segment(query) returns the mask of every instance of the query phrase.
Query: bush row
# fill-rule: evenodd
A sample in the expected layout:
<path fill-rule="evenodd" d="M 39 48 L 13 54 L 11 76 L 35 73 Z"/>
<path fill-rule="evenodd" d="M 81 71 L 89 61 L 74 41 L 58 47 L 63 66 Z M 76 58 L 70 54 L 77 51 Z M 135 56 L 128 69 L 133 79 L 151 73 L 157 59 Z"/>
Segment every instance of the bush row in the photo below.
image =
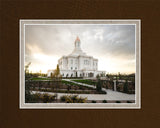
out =
<path fill-rule="evenodd" d="M 61 96 L 60 99 L 62 102 L 71 103 L 86 103 L 87 98 L 78 97 L 78 95 L 70 96 L 72 95 L 63 95 L 65 96 Z"/>
<path fill-rule="evenodd" d="M 38 93 L 32 94 L 28 93 L 30 94 L 26 94 L 25 96 L 25 100 L 27 100 L 24 102 L 29 103 L 35 103 L 40 102 L 47 103 L 55 101 L 56 97 L 56 95 L 49 95 L 45 93 L 43 94 Z"/>

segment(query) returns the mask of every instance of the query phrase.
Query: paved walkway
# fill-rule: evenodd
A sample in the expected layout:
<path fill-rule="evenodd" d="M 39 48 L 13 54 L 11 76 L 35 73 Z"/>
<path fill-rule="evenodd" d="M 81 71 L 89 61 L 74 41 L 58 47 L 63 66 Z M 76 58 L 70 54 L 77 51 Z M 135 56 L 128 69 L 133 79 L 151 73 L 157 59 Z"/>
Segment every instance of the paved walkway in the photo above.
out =
<path fill-rule="evenodd" d="M 135 94 L 128 94 L 115 91 L 113 91 L 109 89 L 102 88 L 102 90 L 107 92 L 107 94 L 79 94 L 63 93 L 56 93 L 58 94 L 58 98 L 59 100 L 61 96 L 66 95 L 78 95 L 80 97 L 86 98 L 85 97 L 89 100 L 135 100 Z M 92 88 L 96 88 L 95 86 L 86 84 L 80 83 L 73 81 L 72 81 L 68 79 L 64 79 L 64 80 L 72 82 L 78 84 L 85 86 L 92 87 Z M 42 93 L 47 93 L 51 95 L 52 95 L 56 94 L 51 92 L 46 92 L 32 91 L 34 93 L 38 92 L 39 93 L 44 94 Z"/>
<path fill-rule="evenodd" d="M 107 94 L 77 94 L 79 97 L 81 97 L 85 98 L 85 97 L 89 100 L 135 100 L 135 95 L 133 94 L 126 94 L 118 92 L 116 92 L 111 90 L 107 90 Z M 58 95 L 58 99 L 60 99 L 61 96 L 66 95 L 76 95 L 76 94 L 66 93 L 57 93 Z M 33 91 L 31 92 L 36 93 L 42 93 L 40 94 L 48 93 L 50 95 L 55 95 L 56 93 L 48 92 Z"/>

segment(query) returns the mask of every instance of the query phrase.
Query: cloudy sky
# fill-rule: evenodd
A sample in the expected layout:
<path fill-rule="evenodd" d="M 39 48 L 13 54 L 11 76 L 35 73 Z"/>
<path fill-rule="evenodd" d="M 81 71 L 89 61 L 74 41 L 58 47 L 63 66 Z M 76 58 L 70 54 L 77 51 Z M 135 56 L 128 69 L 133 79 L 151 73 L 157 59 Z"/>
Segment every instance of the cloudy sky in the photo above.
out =
<path fill-rule="evenodd" d="M 98 66 L 98 70 L 104 70 L 108 73 L 135 73 L 135 26 L 133 25 L 26 25 L 25 28 L 25 64 L 31 62 L 29 70 L 33 72 L 38 72 L 40 71 L 46 73 L 48 69 L 55 69 L 58 62 L 58 60 L 61 56 L 70 54 L 74 48 L 74 42 L 77 36 L 79 36 L 81 43 L 81 47 L 83 51 L 90 55 L 99 60 Z"/>

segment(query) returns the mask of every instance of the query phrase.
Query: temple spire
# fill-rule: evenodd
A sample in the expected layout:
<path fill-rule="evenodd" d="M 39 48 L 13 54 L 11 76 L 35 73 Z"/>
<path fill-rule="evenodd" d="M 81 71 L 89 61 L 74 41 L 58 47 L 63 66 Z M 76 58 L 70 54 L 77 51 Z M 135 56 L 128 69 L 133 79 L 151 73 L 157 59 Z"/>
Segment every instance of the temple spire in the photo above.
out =
<path fill-rule="evenodd" d="M 80 41 L 79 37 L 77 35 L 76 41 Z"/>
<path fill-rule="evenodd" d="M 73 51 L 70 55 L 72 56 L 85 55 L 87 54 L 85 53 L 81 50 L 81 42 L 79 37 L 77 35 L 77 38 L 76 38 L 74 43 L 75 47 Z"/>
<path fill-rule="evenodd" d="M 78 36 L 77 37 L 75 41 L 75 47 L 76 49 L 80 49 L 80 40 Z"/>

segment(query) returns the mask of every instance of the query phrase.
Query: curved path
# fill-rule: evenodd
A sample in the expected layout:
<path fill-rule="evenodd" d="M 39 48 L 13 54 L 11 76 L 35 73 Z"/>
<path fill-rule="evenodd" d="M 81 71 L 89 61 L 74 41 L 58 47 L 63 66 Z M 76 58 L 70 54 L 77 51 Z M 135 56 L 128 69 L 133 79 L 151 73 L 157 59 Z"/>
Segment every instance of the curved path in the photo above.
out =
<path fill-rule="evenodd" d="M 71 81 L 75 79 L 62 79 L 66 81 L 67 81 L 78 84 L 84 86 L 95 88 L 96 88 L 96 86 L 83 83 L 73 81 Z M 107 95 L 107 89 L 103 88 L 101 89 L 106 92 Z"/>
<path fill-rule="evenodd" d="M 105 94 L 78 94 L 84 96 L 85 96 L 90 100 L 135 100 L 135 94 L 128 94 L 124 93 L 111 90 L 109 89 L 103 88 L 101 89 L 107 93 Z M 75 83 L 81 85 L 89 87 L 96 88 L 96 86 L 86 84 L 78 82 L 72 81 L 72 79 L 62 79 L 64 80 Z"/>

